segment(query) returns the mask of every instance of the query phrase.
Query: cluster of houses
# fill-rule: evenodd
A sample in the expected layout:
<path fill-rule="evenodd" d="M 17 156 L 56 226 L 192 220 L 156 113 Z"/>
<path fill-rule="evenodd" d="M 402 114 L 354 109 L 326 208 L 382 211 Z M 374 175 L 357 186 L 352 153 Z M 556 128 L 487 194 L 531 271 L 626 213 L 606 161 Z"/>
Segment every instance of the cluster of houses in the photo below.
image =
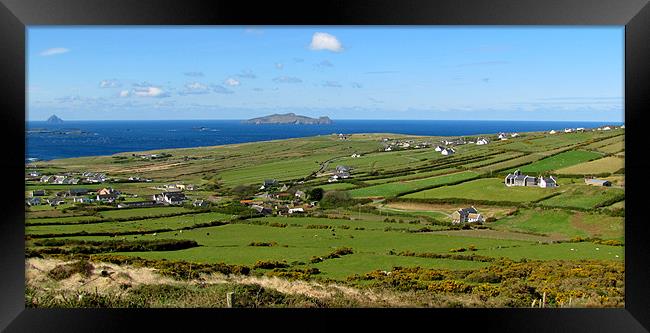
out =
<path fill-rule="evenodd" d="M 348 140 L 351 136 L 351 134 L 347 134 L 339 133 L 340 134 L 335 134 L 338 138 L 340 140 Z"/>
<path fill-rule="evenodd" d="M 497 137 L 498 139 L 503 141 L 508 139 L 508 137 L 514 138 L 519 136 L 519 134 L 517 133 L 506 133 L 500 132 Z"/>
<path fill-rule="evenodd" d="M 132 154 L 133 157 L 139 157 L 143 159 L 153 160 L 156 159 L 171 157 L 172 155 L 168 153 L 159 153 L 161 154 L 155 153 L 157 154 Z"/>
<path fill-rule="evenodd" d="M 28 174 L 29 177 L 28 180 L 36 180 L 35 176 L 36 177 L 40 177 L 38 181 L 42 183 L 56 184 L 73 185 L 80 183 L 102 183 L 107 181 L 108 179 L 105 174 L 99 173 L 85 172 L 81 174 L 81 177 L 75 177 L 71 174 L 55 175 L 41 175 L 37 172 L 33 171 Z"/>
<path fill-rule="evenodd" d="M 240 203 L 249 207 L 261 214 L 268 215 L 274 214 L 282 216 L 305 213 L 308 208 L 314 207 L 317 202 L 306 203 L 307 195 L 304 191 L 298 189 L 293 191 L 290 186 L 284 184 L 280 187 L 279 182 L 275 179 L 268 179 L 263 182 L 259 189 L 267 191 L 262 194 L 258 194 L 254 199 L 240 200 Z M 338 168 L 341 172 L 345 172 L 342 168 Z"/>
<path fill-rule="evenodd" d="M 351 168 L 347 166 L 339 165 L 338 165 L 328 180 L 328 182 L 336 182 L 340 179 L 346 179 L 350 177 L 350 174 Z"/>
<path fill-rule="evenodd" d="M 439 152 L 443 155 L 448 156 L 446 155 L 451 155 L 455 153 L 455 151 L 453 148 L 449 148 L 440 146 L 437 146 L 433 149 L 437 152 Z"/>
<path fill-rule="evenodd" d="M 193 191 L 197 188 L 192 184 L 175 183 L 173 184 L 166 184 L 160 187 L 158 187 L 155 189 L 164 190 L 169 192 L 182 191 L 186 190 L 190 191 Z"/>
<path fill-rule="evenodd" d="M 418 149 L 427 148 L 431 146 L 431 142 L 423 141 L 422 142 L 410 139 L 405 140 L 385 138 L 382 138 L 383 147 L 382 148 L 383 152 L 384 151 L 405 150 L 410 149 Z"/>
<path fill-rule="evenodd" d="M 551 176 L 543 176 L 535 177 L 527 175 L 523 175 L 520 170 L 516 170 L 515 172 L 506 176 L 504 181 L 505 185 L 509 187 L 516 186 L 527 186 L 532 187 L 551 188 L 559 186 L 555 178 Z"/>
<path fill-rule="evenodd" d="M 601 126 L 603 127 L 598 127 L 594 129 L 587 129 L 582 127 L 572 128 L 565 128 L 562 132 L 567 133 L 582 132 L 595 130 L 596 131 L 608 131 L 612 130 L 616 128 L 616 126 Z M 555 130 L 551 130 L 547 133 L 551 134 L 555 134 L 559 132 Z M 624 129 L 625 127 L 626 126 L 622 125 L 617 128 Z"/>
<path fill-rule="evenodd" d="M 35 190 L 31 191 L 30 196 L 26 201 L 27 206 L 32 206 L 44 204 L 48 204 L 52 206 L 57 206 L 67 202 L 66 199 L 70 200 L 74 203 L 83 203 L 85 204 L 94 202 L 109 203 L 114 203 L 120 195 L 120 192 L 111 188 L 105 188 L 95 191 L 83 188 L 75 188 L 65 191 L 57 192 L 55 197 L 42 199 L 40 199 L 48 194 L 45 190 Z"/>

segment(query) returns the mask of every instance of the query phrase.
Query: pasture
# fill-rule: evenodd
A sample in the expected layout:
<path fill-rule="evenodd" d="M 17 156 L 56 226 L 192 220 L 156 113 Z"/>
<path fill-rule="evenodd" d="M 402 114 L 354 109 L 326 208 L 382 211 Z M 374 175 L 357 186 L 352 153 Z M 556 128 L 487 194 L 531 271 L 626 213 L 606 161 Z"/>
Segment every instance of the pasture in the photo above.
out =
<path fill-rule="evenodd" d="M 527 187 L 506 187 L 502 178 L 486 178 L 465 182 L 457 185 L 445 186 L 404 195 L 403 198 L 412 199 L 458 199 L 487 201 L 504 202 L 529 202 L 539 200 L 555 193 L 558 189 L 549 188 Z"/>

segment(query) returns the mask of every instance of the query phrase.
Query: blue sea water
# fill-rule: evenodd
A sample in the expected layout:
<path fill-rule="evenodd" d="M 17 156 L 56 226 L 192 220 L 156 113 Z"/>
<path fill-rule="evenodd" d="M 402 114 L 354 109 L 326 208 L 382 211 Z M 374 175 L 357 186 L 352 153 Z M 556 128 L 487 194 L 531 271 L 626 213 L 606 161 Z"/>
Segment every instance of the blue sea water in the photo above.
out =
<path fill-rule="evenodd" d="M 517 132 L 557 130 L 580 127 L 593 128 L 605 125 L 620 125 L 622 123 L 584 122 L 506 121 L 438 120 L 335 120 L 329 125 L 306 125 L 280 124 L 264 125 L 244 124 L 239 120 L 170 120 L 166 121 L 67 121 L 61 124 L 52 124 L 42 121 L 31 121 L 26 123 L 26 159 L 50 160 L 54 159 L 87 156 L 110 155 L 115 153 L 169 148 L 181 148 L 218 145 L 313 136 L 337 133 L 386 133 L 439 136 L 454 136 L 484 134 L 503 132 Z"/>

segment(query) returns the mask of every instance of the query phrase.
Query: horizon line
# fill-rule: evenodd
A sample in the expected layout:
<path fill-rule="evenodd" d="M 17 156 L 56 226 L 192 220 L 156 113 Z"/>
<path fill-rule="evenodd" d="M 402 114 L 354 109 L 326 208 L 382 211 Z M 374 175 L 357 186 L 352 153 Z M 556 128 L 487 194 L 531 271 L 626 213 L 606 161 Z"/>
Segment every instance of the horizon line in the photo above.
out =
<path fill-rule="evenodd" d="M 367 119 L 350 119 L 352 118 L 341 119 L 329 118 L 333 121 L 369 121 L 367 120 L 376 121 L 420 121 L 424 120 L 429 121 L 497 121 L 502 122 L 506 121 L 519 122 L 601 122 L 599 123 L 608 122 L 617 122 L 624 123 L 624 120 L 548 120 L 531 120 L 509 119 L 420 119 Z M 149 121 L 212 121 L 216 120 L 221 121 L 245 121 L 251 119 L 240 119 L 196 118 L 192 118 L 188 119 L 81 119 L 63 120 L 63 123 L 67 122 L 86 121 Z M 39 122 L 46 122 L 48 119 L 34 120 L 26 119 L 26 122 L 38 121 Z"/>

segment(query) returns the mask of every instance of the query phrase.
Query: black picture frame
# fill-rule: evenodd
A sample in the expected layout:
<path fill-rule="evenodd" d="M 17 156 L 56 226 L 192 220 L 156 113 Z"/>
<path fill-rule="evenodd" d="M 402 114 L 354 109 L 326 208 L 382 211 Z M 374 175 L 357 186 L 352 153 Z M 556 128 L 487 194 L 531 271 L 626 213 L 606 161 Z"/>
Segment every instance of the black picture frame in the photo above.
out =
<path fill-rule="evenodd" d="M 402 329 L 423 325 L 423 329 L 442 329 L 511 332 L 515 331 L 538 332 L 646 332 L 650 326 L 649 256 L 644 246 L 649 236 L 646 215 L 642 211 L 649 178 L 643 174 L 649 165 L 644 156 L 644 131 L 650 99 L 649 61 L 650 57 L 650 7 L 647 0 L 562 1 L 508 0 L 476 1 L 463 0 L 425 1 L 418 0 L 378 1 L 281 2 L 170 0 L 111 1 L 91 0 L 0 0 L 0 74 L 0 107 L 3 117 L 3 132 L 5 151 L 2 164 L 5 192 L 0 229 L 0 328 L 10 332 L 82 331 L 87 332 L 117 331 L 144 326 L 148 330 L 187 330 L 196 327 L 212 331 L 226 329 L 226 325 L 234 325 L 235 329 L 298 329 L 308 331 L 350 329 L 360 324 L 364 332 L 373 328 Z M 149 309 L 145 310 L 115 309 L 98 310 L 92 309 L 26 309 L 24 296 L 25 280 L 23 191 L 24 187 L 25 125 L 26 98 L 25 79 L 26 26 L 35 25 L 279 25 L 287 25 L 614 25 L 625 26 L 625 100 L 627 192 L 625 239 L 625 309 L 294 309 L 286 310 L 264 309 Z"/>

